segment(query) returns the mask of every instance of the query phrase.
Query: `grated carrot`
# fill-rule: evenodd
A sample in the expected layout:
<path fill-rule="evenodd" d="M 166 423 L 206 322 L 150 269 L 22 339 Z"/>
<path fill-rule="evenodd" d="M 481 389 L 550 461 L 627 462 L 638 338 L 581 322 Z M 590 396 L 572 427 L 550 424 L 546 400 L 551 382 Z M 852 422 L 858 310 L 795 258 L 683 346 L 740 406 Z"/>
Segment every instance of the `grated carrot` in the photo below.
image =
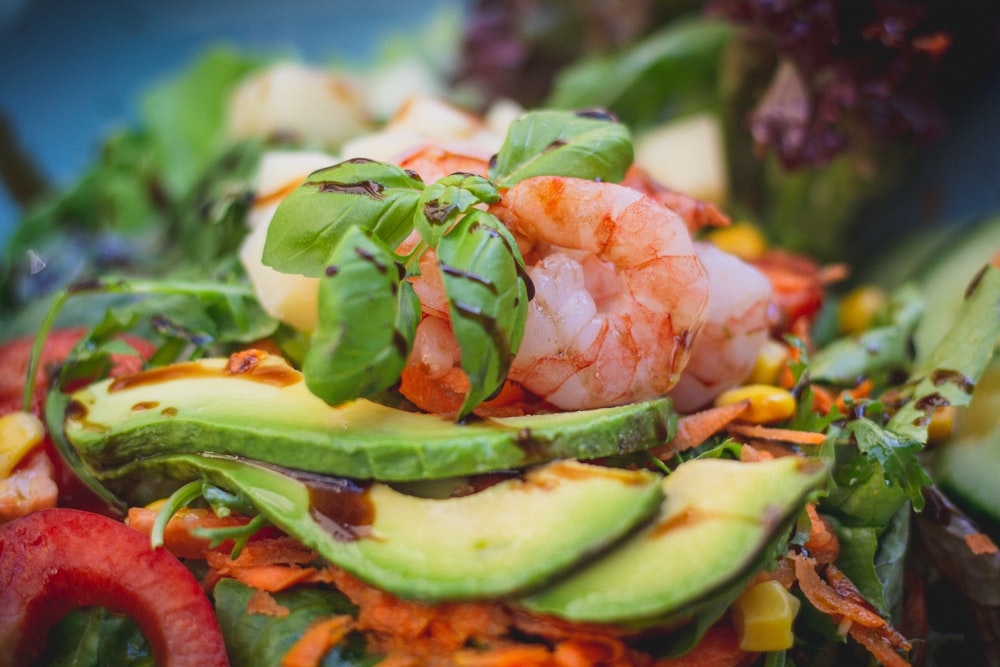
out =
<path fill-rule="evenodd" d="M 730 433 L 756 439 L 767 440 L 804 445 L 818 445 L 823 443 L 826 438 L 825 434 L 809 431 L 768 427 L 757 425 L 732 423 L 726 427 Z"/>
<path fill-rule="evenodd" d="M 710 408 L 678 418 L 677 431 L 673 439 L 669 442 L 650 449 L 650 453 L 662 460 L 669 459 L 678 453 L 698 446 L 706 441 L 713 435 L 733 422 L 749 405 L 749 400 Z"/>
<path fill-rule="evenodd" d="M 247 613 L 252 614 L 269 616 L 278 618 L 287 616 L 291 611 L 276 601 L 276 599 L 270 593 L 264 590 L 258 589 L 252 594 L 247 606 Z"/>
<path fill-rule="evenodd" d="M 349 616 L 344 615 L 332 617 L 318 621 L 309 626 L 301 637 L 284 656 L 281 663 L 281 667 L 318 667 L 326 654 L 344 638 L 351 630 L 353 626 L 353 619 Z"/>

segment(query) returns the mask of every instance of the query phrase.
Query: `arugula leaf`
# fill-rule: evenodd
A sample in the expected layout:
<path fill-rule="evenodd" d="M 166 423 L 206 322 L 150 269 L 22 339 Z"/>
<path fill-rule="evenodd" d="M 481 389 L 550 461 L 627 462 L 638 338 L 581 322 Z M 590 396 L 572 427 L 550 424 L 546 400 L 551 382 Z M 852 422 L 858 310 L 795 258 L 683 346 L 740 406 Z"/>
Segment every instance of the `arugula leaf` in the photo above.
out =
<path fill-rule="evenodd" d="M 413 219 L 424 185 L 418 176 L 397 166 L 365 159 L 352 159 L 315 172 L 280 203 L 269 225 L 263 253 L 263 263 L 281 272 L 317 277 L 323 274 L 329 254 L 350 228 L 360 225 L 370 229 L 387 247 L 396 248 L 413 229 Z"/>
<path fill-rule="evenodd" d="M 373 230 L 358 226 L 346 228 L 340 241 L 327 258 L 325 274 L 319 285 L 319 319 L 303 364 L 303 371 L 307 385 L 312 392 L 332 405 L 372 395 L 389 387 L 397 381 L 411 351 L 420 315 L 420 304 L 411 284 L 405 280 L 405 270 L 398 257 L 377 238 Z"/>
<path fill-rule="evenodd" d="M 602 112 L 577 112 L 546 110 L 527 114 L 512 122 L 504 143 L 489 167 L 490 179 L 503 189 L 528 178 L 543 175 L 567 176 L 613 182 L 621 181 L 633 159 L 633 148 L 629 131 L 612 116 Z"/>
<path fill-rule="evenodd" d="M 515 242 L 506 228 L 494 215 L 475 209 L 464 217 L 441 241 L 437 248 L 437 257 L 450 307 L 451 322 L 461 350 L 461 364 L 469 378 L 471 387 L 460 410 L 459 418 L 468 414 L 477 405 L 500 389 L 505 379 L 511 362 L 519 347 L 527 314 L 528 294 L 525 269 Z"/>
<path fill-rule="evenodd" d="M 872 458 L 880 464 L 884 474 L 884 479 L 887 486 L 899 486 L 918 512 L 923 506 L 922 486 L 932 483 L 916 456 L 923 448 L 923 442 L 908 439 L 865 418 L 853 420 L 847 424 L 847 428 L 857 441 L 859 452 Z"/>

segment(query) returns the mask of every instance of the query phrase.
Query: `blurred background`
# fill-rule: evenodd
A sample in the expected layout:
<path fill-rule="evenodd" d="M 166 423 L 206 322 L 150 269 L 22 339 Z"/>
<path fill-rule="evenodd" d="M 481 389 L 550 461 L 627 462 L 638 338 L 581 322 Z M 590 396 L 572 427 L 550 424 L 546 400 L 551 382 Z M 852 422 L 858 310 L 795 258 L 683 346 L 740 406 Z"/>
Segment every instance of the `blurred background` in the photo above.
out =
<path fill-rule="evenodd" d="M 441 14 L 460 15 L 467 3 L 463 0 L 370 0 L 364 3 L 323 0 L 270 1 L 266 0 L 172 0 L 168 2 L 133 2 L 114 0 L 66 3 L 61 0 L 0 0 L 0 118 L 5 123 L 2 150 L 11 151 L 11 142 L 33 161 L 41 176 L 57 185 L 67 185 L 95 159 L 104 138 L 114 129 L 136 121 L 140 97 L 152 84 L 185 68 L 207 47 L 226 44 L 252 53 L 295 56 L 313 62 L 367 63 L 377 55 L 380 42 L 395 35 L 406 35 Z M 8 190 L 0 187 L 0 244 L 7 237 L 19 214 Z"/>
<path fill-rule="evenodd" d="M 225 44 L 240 52 L 271 59 L 282 55 L 380 77 L 372 63 L 420 59 L 424 75 L 464 103 L 481 109 L 496 98 L 513 97 L 523 105 L 609 107 L 641 135 L 679 117 L 707 111 L 723 129 L 728 170 L 724 205 L 731 214 L 765 224 L 774 238 L 824 259 L 878 257 L 903 234 L 948 224 L 964 225 L 1000 209 L 1000 57 L 1000 4 L 994 0 L 845 3 L 832 0 L 774 4 L 757 0 L 567 0 L 502 2 L 494 0 L 371 0 L 364 2 L 229 0 L 141 3 L 107 0 L 76 4 L 51 0 L 0 0 L 0 155 L 8 187 L 0 192 L 0 243 L 9 237 L 21 213 L 14 199 L 31 200 L 39 190 L 57 191 L 75 182 L 96 159 L 110 134 L 143 121 L 141 99 L 153 86 L 187 71 L 207 49 Z M 807 88 L 813 116 L 804 119 L 794 103 L 796 85 Z M 781 63 L 796 63 L 800 79 L 781 79 Z M 720 31 L 691 16 L 721 21 L 739 30 Z M 397 74 L 392 85 L 414 85 L 413 76 Z"/>

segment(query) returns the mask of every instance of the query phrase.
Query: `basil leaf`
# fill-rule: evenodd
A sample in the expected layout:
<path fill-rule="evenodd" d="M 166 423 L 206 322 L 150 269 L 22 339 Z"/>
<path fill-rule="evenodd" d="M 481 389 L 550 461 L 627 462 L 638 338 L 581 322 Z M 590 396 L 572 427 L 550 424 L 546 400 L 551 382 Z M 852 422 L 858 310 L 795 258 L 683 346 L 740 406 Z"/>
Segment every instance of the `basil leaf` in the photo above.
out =
<path fill-rule="evenodd" d="M 488 204 L 494 204 L 500 201 L 501 197 L 495 185 L 487 179 L 479 175 L 462 172 L 456 172 L 438 180 L 437 183 L 443 186 L 454 186 L 468 191 L 474 195 L 480 202 Z"/>
<path fill-rule="evenodd" d="M 421 193 L 414 218 L 414 225 L 424 242 L 435 247 L 442 236 L 451 228 L 458 217 L 480 202 L 476 195 L 462 188 L 442 184 L 440 181 L 431 185 Z"/>
<path fill-rule="evenodd" d="M 490 167 L 489 176 L 501 188 L 511 186 L 524 179 L 542 175 L 567 176 L 615 182 L 621 181 L 633 159 L 633 147 L 628 129 L 609 115 L 598 112 L 579 112 L 546 110 L 527 114 L 512 122 L 504 143 Z"/>
<path fill-rule="evenodd" d="M 348 229 L 327 260 L 325 273 L 318 290 L 318 324 L 303 362 L 303 370 L 308 388 L 331 405 L 371 395 L 389 387 L 397 381 L 411 350 L 420 313 L 419 301 L 396 255 L 377 239 L 373 230 L 355 226 Z"/>
<path fill-rule="evenodd" d="M 459 419 L 471 412 L 474 407 L 501 388 L 513 357 L 519 347 L 527 315 L 528 289 L 521 256 L 508 230 L 492 214 L 476 209 L 465 216 L 441 241 L 437 248 L 437 258 L 450 306 L 451 321 L 461 352 L 462 366 L 469 378 L 471 386 L 460 411 Z"/>
<path fill-rule="evenodd" d="M 350 228 L 360 225 L 370 229 L 390 248 L 398 246 L 413 229 L 413 216 L 424 184 L 416 175 L 397 166 L 363 159 L 352 159 L 315 172 L 281 202 L 269 226 L 263 253 L 263 263 L 279 271 L 315 277 L 322 275 L 330 252 Z"/>

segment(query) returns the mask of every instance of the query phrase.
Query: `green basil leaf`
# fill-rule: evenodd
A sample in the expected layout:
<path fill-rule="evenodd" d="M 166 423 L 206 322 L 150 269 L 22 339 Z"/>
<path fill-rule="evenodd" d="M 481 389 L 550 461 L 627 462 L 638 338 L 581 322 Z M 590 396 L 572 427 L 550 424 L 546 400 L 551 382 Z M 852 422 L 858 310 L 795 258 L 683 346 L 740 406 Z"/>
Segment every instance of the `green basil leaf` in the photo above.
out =
<path fill-rule="evenodd" d="M 264 263 L 282 272 L 317 277 L 322 275 L 330 252 L 350 228 L 361 225 L 372 230 L 389 248 L 394 248 L 407 237 L 413 228 L 413 216 L 424 184 L 418 176 L 397 166 L 364 159 L 352 159 L 315 172 L 300 186 L 281 202 L 269 226 L 262 259 Z"/>
<path fill-rule="evenodd" d="M 443 184 L 440 181 L 429 186 L 421 193 L 414 218 L 414 225 L 424 242 L 435 247 L 440 239 L 453 225 L 456 220 L 473 206 L 481 202 L 479 198 L 471 192 L 462 188 Z"/>
<path fill-rule="evenodd" d="M 461 351 L 462 366 L 471 384 L 458 418 L 465 416 L 477 405 L 501 388 L 513 357 L 520 344 L 527 314 L 528 288 L 522 259 L 508 230 L 491 214 L 474 208 L 443 238 L 435 250 L 449 302 L 452 325 Z"/>
<path fill-rule="evenodd" d="M 628 129 L 604 112 L 578 112 L 546 110 L 526 114 L 512 123 L 504 143 L 490 166 L 490 179 L 500 187 L 509 187 L 524 179 L 542 175 L 568 176 L 612 182 L 621 182 L 633 159 L 633 147 Z"/>
<path fill-rule="evenodd" d="M 438 180 L 437 183 L 444 186 L 454 186 L 468 191 L 474 195 L 480 202 L 488 204 L 494 204 L 500 201 L 501 197 L 495 185 L 487 179 L 479 175 L 462 172 L 456 172 Z"/>
<path fill-rule="evenodd" d="M 366 397 L 388 388 L 397 381 L 411 351 L 420 314 L 419 300 L 405 276 L 405 271 L 398 258 L 370 229 L 355 226 L 348 229 L 325 263 L 326 269 L 318 290 L 318 324 L 303 362 L 303 370 L 309 390 L 332 405 L 361 397 Z"/>

